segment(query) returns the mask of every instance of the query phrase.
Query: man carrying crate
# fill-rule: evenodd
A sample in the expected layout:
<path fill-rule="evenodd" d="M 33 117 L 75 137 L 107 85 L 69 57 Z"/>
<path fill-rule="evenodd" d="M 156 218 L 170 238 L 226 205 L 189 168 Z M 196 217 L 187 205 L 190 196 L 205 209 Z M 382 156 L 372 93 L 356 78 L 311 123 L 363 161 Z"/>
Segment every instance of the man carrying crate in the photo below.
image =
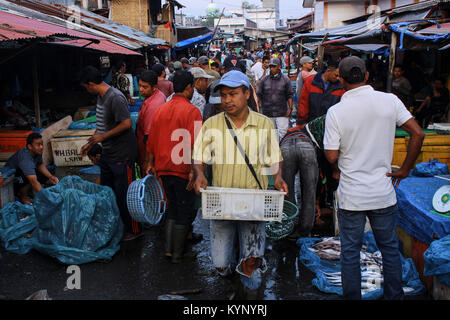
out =
<path fill-rule="evenodd" d="M 281 164 L 282 158 L 278 143 L 277 134 L 272 121 L 267 117 L 249 109 L 247 102 L 250 96 L 250 84 L 247 76 L 240 71 L 234 70 L 225 74 L 220 81 L 215 90 L 220 89 L 222 104 L 225 111 L 208 119 L 204 124 L 196 140 L 194 147 L 194 164 L 195 178 L 194 187 L 197 195 L 201 188 L 206 189 L 207 181 L 204 175 L 204 163 L 212 164 L 212 183 L 214 187 L 248 189 L 268 189 L 268 174 L 274 175 L 274 185 L 277 190 L 287 192 L 288 188 L 281 175 Z M 262 275 L 267 268 L 264 256 L 266 234 L 264 221 L 231 220 L 211 220 L 210 228 L 211 236 L 211 251 L 213 263 L 220 275 L 225 276 L 232 274 L 235 269 L 242 284 L 243 298 L 256 298 L 262 281 Z M 234 248 L 234 241 L 236 232 L 239 238 L 240 262 L 235 261 Z"/>

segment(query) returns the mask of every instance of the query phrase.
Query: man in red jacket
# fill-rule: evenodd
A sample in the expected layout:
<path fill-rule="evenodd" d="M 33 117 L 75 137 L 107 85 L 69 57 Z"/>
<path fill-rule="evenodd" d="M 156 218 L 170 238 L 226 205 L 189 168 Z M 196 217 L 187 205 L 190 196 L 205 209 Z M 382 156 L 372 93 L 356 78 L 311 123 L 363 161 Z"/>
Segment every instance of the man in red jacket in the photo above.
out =
<path fill-rule="evenodd" d="M 322 71 L 314 75 L 308 76 L 304 82 L 299 100 L 297 124 L 298 129 L 302 129 L 308 123 L 326 114 L 330 107 L 340 102 L 341 98 L 345 91 L 339 79 L 339 72 L 338 65 L 334 63 L 329 63 Z M 323 152 L 317 152 L 318 162 L 320 173 L 317 196 L 319 201 L 316 205 L 317 212 L 316 217 L 320 217 L 321 212 L 320 208 L 332 202 L 332 196 L 337 187 L 338 182 L 333 177 L 333 168 L 325 158 Z M 326 178 L 326 185 L 322 184 L 323 178 Z M 288 172 L 291 169 L 286 166 Z"/>
<path fill-rule="evenodd" d="M 339 71 L 337 65 L 331 62 L 324 70 L 314 75 L 309 76 L 305 81 L 299 98 L 298 115 L 297 125 L 304 126 L 308 122 L 317 118 L 325 114 L 330 107 L 339 102 L 345 91 L 339 80 Z"/>
<path fill-rule="evenodd" d="M 201 128 L 202 117 L 198 108 L 190 103 L 194 90 L 194 76 L 189 72 L 180 70 L 174 74 L 174 88 L 175 94 L 171 100 L 159 107 L 154 116 L 147 143 L 147 156 L 145 170 L 147 174 L 152 173 L 161 178 L 164 190 L 168 201 L 167 216 L 165 227 L 165 234 L 166 238 L 165 251 L 166 256 L 171 257 L 172 263 L 180 263 L 183 255 L 185 240 L 196 212 L 194 209 L 195 197 L 193 186 L 192 150 L 196 135 Z"/>

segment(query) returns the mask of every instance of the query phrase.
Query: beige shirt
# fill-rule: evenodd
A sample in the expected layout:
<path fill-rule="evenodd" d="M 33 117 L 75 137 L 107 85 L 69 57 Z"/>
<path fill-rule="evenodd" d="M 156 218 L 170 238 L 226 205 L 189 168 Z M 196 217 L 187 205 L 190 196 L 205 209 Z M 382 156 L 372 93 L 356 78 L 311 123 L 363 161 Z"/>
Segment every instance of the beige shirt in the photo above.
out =
<path fill-rule="evenodd" d="M 194 145 L 194 151 L 193 160 L 212 165 L 213 175 L 212 186 L 219 187 L 249 189 L 259 189 L 259 186 L 245 162 L 245 159 L 237 147 L 227 126 L 225 119 L 225 113 L 221 113 L 208 119 L 203 125 Z M 271 166 L 282 161 L 282 157 L 278 142 L 277 133 L 272 121 L 268 117 L 250 110 L 250 114 L 242 127 L 238 129 L 230 118 L 230 122 L 237 137 L 241 145 L 244 149 L 255 171 L 263 189 L 267 189 Z"/>

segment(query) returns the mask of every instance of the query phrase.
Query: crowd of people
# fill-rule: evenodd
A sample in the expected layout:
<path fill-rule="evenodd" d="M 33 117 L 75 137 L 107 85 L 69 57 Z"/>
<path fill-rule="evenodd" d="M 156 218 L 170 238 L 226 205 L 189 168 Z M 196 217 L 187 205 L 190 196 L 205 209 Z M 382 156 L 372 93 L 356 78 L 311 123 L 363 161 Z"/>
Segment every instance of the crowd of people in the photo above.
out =
<path fill-rule="evenodd" d="M 128 105 L 134 103 L 129 91 L 129 80 L 123 75 L 126 64 L 121 64 L 110 85 L 105 82 L 100 71 L 90 65 L 82 71 L 81 83 L 87 91 L 97 97 L 97 130 L 80 152 L 88 156 L 101 167 L 100 184 L 109 186 L 114 190 L 125 230 L 123 241 L 133 240 L 142 235 L 142 226 L 131 218 L 126 205 L 127 186 L 135 179 L 135 161 L 141 177 L 151 173 L 160 179 L 168 203 L 164 223 L 165 244 L 164 253 L 173 263 L 182 263 L 190 254 L 186 250 L 186 242 L 202 240 L 202 236 L 193 232 L 194 222 L 198 212 L 200 191 L 209 186 L 248 189 L 267 189 L 272 175 L 274 189 L 287 193 L 285 198 L 300 207 L 299 220 L 289 240 L 310 236 L 320 212 L 320 201 L 330 202 L 336 191 L 339 205 L 339 225 L 342 242 L 342 277 L 345 298 L 360 299 L 359 256 L 366 215 L 369 219 L 384 259 L 385 297 L 389 299 L 401 299 L 403 295 L 401 284 L 401 266 L 395 230 L 396 199 L 393 185 L 407 176 L 420 150 L 423 132 L 400 97 L 378 91 L 368 84 L 369 74 L 365 62 L 358 57 L 348 57 L 337 63 L 327 62 L 321 70 L 317 70 L 317 60 L 307 56 L 301 57 L 295 90 L 282 68 L 296 61 L 292 54 L 259 50 L 238 55 L 233 53 L 186 58 L 164 64 L 157 62 L 138 76 L 139 92 L 144 99 L 134 133 Z M 268 269 L 264 257 L 266 238 L 264 221 L 210 220 L 212 262 L 218 273 L 236 283 L 243 298 L 257 298 L 263 273 Z M 411 135 L 407 158 L 399 170 L 391 173 L 391 163 L 396 126 L 403 128 Z M 436 83 L 418 112 L 426 118 L 428 108 L 443 97 L 442 84 Z M 42 169 L 38 151 L 31 140 L 23 152 L 33 167 L 52 177 Z M 408 87 L 397 69 L 394 87 Z M 296 126 L 289 123 L 296 108 Z M 296 190 L 295 177 L 299 177 L 300 190 Z"/>

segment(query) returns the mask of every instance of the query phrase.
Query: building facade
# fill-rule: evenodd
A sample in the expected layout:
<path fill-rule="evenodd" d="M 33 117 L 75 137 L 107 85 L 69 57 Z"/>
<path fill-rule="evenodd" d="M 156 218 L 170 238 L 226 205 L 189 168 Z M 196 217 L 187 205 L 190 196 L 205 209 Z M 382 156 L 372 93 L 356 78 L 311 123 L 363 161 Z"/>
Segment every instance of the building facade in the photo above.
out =
<path fill-rule="evenodd" d="M 344 25 L 343 21 L 351 19 L 360 16 L 394 8 L 401 6 L 413 4 L 425 1 L 425 0 L 350 0 L 345 1 L 339 0 L 303 0 L 303 8 L 314 8 L 314 13 L 313 26 L 315 31 L 316 31 L 339 27 Z"/>

